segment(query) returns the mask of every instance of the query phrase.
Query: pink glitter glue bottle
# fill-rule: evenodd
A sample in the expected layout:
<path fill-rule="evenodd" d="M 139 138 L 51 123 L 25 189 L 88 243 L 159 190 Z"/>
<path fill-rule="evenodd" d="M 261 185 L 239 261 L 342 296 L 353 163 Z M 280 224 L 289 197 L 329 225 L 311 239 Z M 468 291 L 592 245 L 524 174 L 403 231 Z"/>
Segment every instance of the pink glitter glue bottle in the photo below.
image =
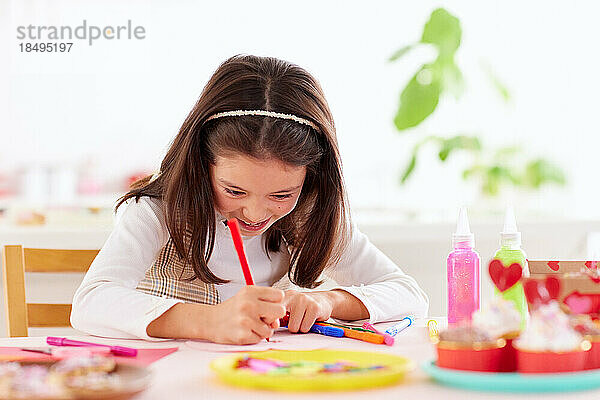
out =
<path fill-rule="evenodd" d="M 448 317 L 448 324 L 456 324 L 465 321 L 470 321 L 472 313 L 480 308 L 480 258 L 478 253 L 474 249 L 474 236 L 470 230 L 466 208 L 461 206 L 459 213 L 456 232 L 452 236 L 454 250 L 448 255 L 447 262 Z"/>

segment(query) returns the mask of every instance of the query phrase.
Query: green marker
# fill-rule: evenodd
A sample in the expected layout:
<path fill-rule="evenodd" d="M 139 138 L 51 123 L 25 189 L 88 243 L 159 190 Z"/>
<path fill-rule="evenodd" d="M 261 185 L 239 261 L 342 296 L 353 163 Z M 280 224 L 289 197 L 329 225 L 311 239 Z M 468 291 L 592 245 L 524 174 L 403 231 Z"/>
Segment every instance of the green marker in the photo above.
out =
<path fill-rule="evenodd" d="M 513 208 L 509 207 L 506 212 L 503 231 L 501 233 L 501 248 L 495 253 L 494 258 L 501 261 L 506 268 L 513 263 L 519 263 L 523 269 L 523 277 L 529 277 L 529 272 L 526 254 L 521 248 L 521 233 L 517 231 L 516 221 Z M 517 310 L 521 315 L 521 329 L 525 328 L 526 323 L 528 316 L 528 307 L 522 283 L 520 281 L 507 290 L 501 293 L 497 288 L 494 288 L 496 295 L 500 295 L 505 299 L 513 302 Z"/>

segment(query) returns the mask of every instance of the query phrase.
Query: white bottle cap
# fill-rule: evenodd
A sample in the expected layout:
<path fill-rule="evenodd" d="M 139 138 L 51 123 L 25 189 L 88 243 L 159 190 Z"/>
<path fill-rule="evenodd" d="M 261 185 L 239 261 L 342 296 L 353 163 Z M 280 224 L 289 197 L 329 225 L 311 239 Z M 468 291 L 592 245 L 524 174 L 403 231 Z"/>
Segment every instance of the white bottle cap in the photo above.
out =
<path fill-rule="evenodd" d="M 513 207 L 508 206 L 506 210 L 504 225 L 503 230 L 501 233 L 501 246 L 517 247 L 521 247 L 521 233 L 517 231 L 516 219 L 514 213 Z"/>
<path fill-rule="evenodd" d="M 466 207 L 461 207 L 459 211 L 456 232 L 452 235 L 453 245 L 455 248 L 458 243 L 467 242 L 470 247 L 474 247 L 474 237 L 473 233 L 471 233 L 468 219 Z"/>

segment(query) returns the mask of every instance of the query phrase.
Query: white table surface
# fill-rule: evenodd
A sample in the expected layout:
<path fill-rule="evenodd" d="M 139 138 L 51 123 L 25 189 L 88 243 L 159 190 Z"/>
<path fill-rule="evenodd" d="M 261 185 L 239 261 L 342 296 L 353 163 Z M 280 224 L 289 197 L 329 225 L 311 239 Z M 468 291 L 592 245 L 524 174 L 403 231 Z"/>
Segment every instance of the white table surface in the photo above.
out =
<path fill-rule="evenodd" d="M 547 394 L 513 394 L 474 392 L 442 386 L 430 380 L 418 365 L 434 358 L 434 347 L 429 343 L 426 328 L 417 324 L 398 334 L 395 346 L 375 345 L 345 338 L 339 339 L 317 335 L 327 348 L 384 352 L 404 356 L 412 359 L 418 367 L 404 381 L 396 385 L 383 388 L 351 392 L 323 393 L 284 393 L 244 389 L 231 387 L 221 383 L 209 369 L 210 360 L 224 356 L 230 353 L 201 351 L 193 348 L 184 341 L 149 342 L 138 340 L 124 340 L 108 339 L 86 336 L 69 336 L 74 339 L 93 341 L 98 343 L 115 344 L 142 348 L 179 347 L 179 350 L 153 363 L 149 367 L 153 374 L 150 387 L 136 398 L 140 400 L 159 399 L 239 399 L 248 400 L 252 399 L 269 400 L 316 398 L 321 399 L 421 399 L 438 400 L 455 399 L 459 400 L 476 399 L 600 399 L 600 390 Z M 28 337 L 26 338 L 0 338 L 0 346 L 45 346 L 45 337 Z"/>

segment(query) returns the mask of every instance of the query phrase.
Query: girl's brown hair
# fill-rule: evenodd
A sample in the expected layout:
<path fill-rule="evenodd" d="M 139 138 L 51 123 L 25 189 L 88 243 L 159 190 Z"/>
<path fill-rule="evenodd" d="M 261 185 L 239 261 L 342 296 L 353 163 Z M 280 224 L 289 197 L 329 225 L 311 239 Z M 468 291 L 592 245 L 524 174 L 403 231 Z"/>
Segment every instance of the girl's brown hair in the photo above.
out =
<path fill-rule="evenodd" d="M 275 58 L 237 55 L 220 65 L 208 82 L 194 107 L 185 120 L 162 162 L 158 178 L 145 177 L 134 184 L 129 192 L 119 199 L 116 208 L 129 199 L 144 196 L 161 199 L 163 203 L 168 231 L 179 256 L 192 266 L 196 278 L 208 283 L 227 283 L 211 272 L 207 264 L 213 250 L 215 237 L 215 220 L 214 195 L 210 177 L 209 166 L 214 164 L 217 155 L 241 154 L 261 160 L 272 158 L 294 166 L 306 166 L 306 176 L 297 204 L 293 211 L 277 221 L 266 231 L 265 251 L 278 252 L 284 239 L 291 248 L 291 264 L 288 273 L 290 280 L 298 286 L 312 288 L 320 285 L 317 280 L 324 269 L 338 261 L 352 233 L 333 118 L 320 85 L 308 72 L 296 65 Z M 208 117 L 219 112 L 258 109 L 296 115 L 314 123 L 318 130 L 291 120 L 259 116 L 245 116 L 225 117 L 207 121 Z"/>

